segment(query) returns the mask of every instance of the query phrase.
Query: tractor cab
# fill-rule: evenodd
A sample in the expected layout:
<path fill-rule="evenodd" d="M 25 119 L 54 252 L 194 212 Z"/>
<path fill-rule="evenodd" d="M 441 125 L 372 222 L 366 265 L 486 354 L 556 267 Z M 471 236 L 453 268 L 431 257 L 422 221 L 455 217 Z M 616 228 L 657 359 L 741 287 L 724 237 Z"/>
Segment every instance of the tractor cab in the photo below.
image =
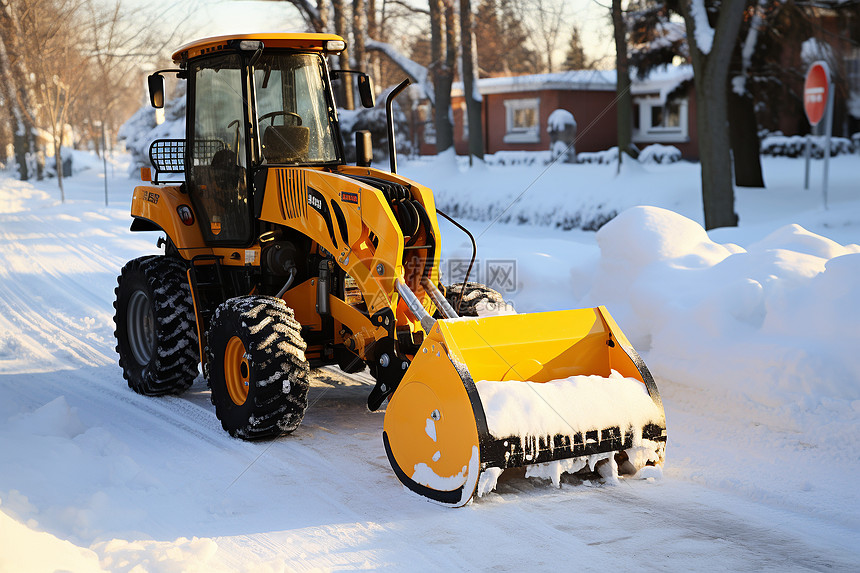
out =
<path fill-rule="evenodd" d="M 184 155 L 180 161 L 173 157 L 174 170 L 182 172 L 206 244 L 243 246 L 253 242 L 253 183 L 260 173 L 273 166 L 334 167 L 345 163 L 334 98 L 326 56 L 344 50 L 344 41 L 338 36 L 322 34 L 268 34 L 203 39 L 181 48 L 172 57 L 181 69 L 157 72 L 150 77 L 150 96 L 154 107 L 161 107 L 164 101 L 162 72 L 176 72 L 178 77 L 187 79 L 186 140 L 163 145 L 164 152 Z M 364 102 L 368 93 L 372 103 L 372 90 L 368 77 L 361 74 L 359 85 Z M 157 144 L 153 149 L 153 163 L 159 168 L 159 148 Z"/>

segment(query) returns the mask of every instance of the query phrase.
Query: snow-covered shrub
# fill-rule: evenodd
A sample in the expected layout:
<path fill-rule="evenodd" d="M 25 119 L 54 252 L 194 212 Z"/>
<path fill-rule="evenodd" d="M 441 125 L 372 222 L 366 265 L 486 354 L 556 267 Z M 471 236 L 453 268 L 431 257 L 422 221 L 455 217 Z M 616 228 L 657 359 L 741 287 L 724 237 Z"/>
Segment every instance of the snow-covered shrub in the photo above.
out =
<path fill-rule="evenodd" d="M 172 96 L 167 99 L 164 110 L 164 120 L 160 125 L 157 121 L 157 111 L 147 103 L 142 107 L 124 124 L 120 128 L 117 135 L 118 140 L 125 142 L 126 147 L 132 158 L 130 169 L 131 174 L 138 172 L 139 168 L 151 166 L 149 159 L 149 149 L 152 142 L 158 139 L 185 139 L 185 117 L 186 109 L 185 92 L 186 82 L 178 82 Z"/>
<path fill-rule="evenodd" d="M 761 155 L 788 157 L 804 157 L 807 137 L 798 135 L 790 136 L 785 136 L 777 131 L 761 139 Z M 831 137 L 830 156 L 853 153 L 856 147 L 855 143 L 851 139 L 840 137 Z M 811 136 L 811 156 L 815 158 L 824 158 L 825 144 L 825 136 Z"/>
<path fill-rule="evenodd" d="M 361 130 L 370 130 L 373 149 L 373 157 L 374 163 L 381 163 L 388 160 L 388 137 L 386 112 L 384 103 L 387 91 L 377 98 L 377 105 L 371 109 L 363 108 L 355 110 L 338 110 L 338 115 L 344 146 L 346 161 L 350 163 L 355 161 L 355 132 Z M 393 106 L 393 113 L 395 132 L 396 150 L 398 155 L 410 155 L 413 151 L 413 147 L 409 132 L 407 118 L 396 100 Z"/>
<path fill-rule="evenodd" d="M 487 165 L 500 166 L 530 166 L 548 163 L 551 160 L 549 152 L 543 151 L 498 151 L 491 155 L 485 155 L 484 160 Z"/>
<path fill-rule="evenodd" d="M 610 164 L 617 163 L 618 159 L 618 147 L 616 146 L 607 150 L 596 152 L 584 152 L 578 154 L 578 163 L 604 164 Z"/>
<path fill-rule="evenodd" d="M 663 164 L 668 164 L 677 162 L 681 160 L 682 154 L 680 150 L 674 146 L 658 144 L 653 144 L 648 146 L 640 152 L 638 159 L 640 163 Z"/>

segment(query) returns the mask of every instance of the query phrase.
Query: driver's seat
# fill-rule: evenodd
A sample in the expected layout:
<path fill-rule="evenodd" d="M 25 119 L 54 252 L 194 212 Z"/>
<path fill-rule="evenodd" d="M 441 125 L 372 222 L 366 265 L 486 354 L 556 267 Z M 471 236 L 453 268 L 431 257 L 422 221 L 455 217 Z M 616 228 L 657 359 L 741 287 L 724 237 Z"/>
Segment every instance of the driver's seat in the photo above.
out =
<path fill-rule="evenodd" d="M 265 129 L 262 144 L 264 157 L 268 163 L 300 163 L 306 160 L 309 147 L 310 128 L 302 126 L 270 126 Z"/>

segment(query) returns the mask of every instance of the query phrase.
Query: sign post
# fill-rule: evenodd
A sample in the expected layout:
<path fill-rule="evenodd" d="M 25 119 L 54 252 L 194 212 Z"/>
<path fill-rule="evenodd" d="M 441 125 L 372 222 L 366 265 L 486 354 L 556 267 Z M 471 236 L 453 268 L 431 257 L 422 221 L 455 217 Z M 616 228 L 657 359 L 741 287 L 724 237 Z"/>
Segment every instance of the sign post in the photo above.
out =
<path fill-rule="evenodd" d="M 829 67 L 825 61 L 816 61 L 810 67 L 807 73 L 804 88 L 804 109 L 811 127 L 817 126 L 826 115 L 825 124 L 825 156 L 823 186 L 824 205 L 827 209 L 827 194 L 832 127 L 833 101 L 833 91 L 831 87 L 831 79 Z M 805 189 L 809 188 L 809 180 L 811 136 L 807 136 L 806 158 Z"/>

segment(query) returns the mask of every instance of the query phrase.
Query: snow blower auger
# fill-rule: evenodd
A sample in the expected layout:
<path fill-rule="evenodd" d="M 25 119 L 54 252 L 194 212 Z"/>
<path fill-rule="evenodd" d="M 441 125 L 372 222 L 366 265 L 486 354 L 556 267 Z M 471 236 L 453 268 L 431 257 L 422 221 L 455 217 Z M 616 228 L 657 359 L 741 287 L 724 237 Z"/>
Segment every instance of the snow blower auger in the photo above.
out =
<path fill-rule="evenodd" d="M 146 168 L 141 176 L 152 184 L 134 188 L 132 231 L 162 231 L 163 254 L 129 261 L 118 280 L 115 323 L 120 364 L 131 389 L 146 395 L 178 394 L 191 386 L 201 362 L 218 419 L 229 434 L 244 439 L 274 438 L 297 429 L 308 404 L 308 368 L 337 363 L 346 373 L 368 368 L 377 381 L 367 400 L 372 411 L 390 398 L 384 421 L 383 444 L 395 474 L 410 490 L 445 505 L 458 506 L 492 487 L 503 469 L 527 465 L 540 475 L 585 469 L 604 473 L 662 463 L 665 427 L 659 395 L 650 374 L 604 308 L 493 317 L 458 317 L 456 306 L 471 315 L 484 294 L 471 282 L 466 293 L 440 285 L 440 233 L 433 195 L 428 188 L 397 175 L 391 104 L 409 80 L 393 89 L 386 100 L 390 172 L 371 168 L 370 132 L 355 133 L 356 166 L 346 164 L 331 80 L 356 76 L 361 105 L 374 107 L 373 82 L 362 72 L 327 69 L 327 57 L 346 48 L 342 37 L 323 34 L 267 34 L 210 38 L 191 43 L 172 55 L 177 68 L 154 73 L 149 79 L 152 106 L 164 106 L 164 73 L 187 80 L 186 139 L 156 140 L 149 150 L 156 177 Z M 486 299 L 499 304 L 500 295 L 487 291 Z"/>

